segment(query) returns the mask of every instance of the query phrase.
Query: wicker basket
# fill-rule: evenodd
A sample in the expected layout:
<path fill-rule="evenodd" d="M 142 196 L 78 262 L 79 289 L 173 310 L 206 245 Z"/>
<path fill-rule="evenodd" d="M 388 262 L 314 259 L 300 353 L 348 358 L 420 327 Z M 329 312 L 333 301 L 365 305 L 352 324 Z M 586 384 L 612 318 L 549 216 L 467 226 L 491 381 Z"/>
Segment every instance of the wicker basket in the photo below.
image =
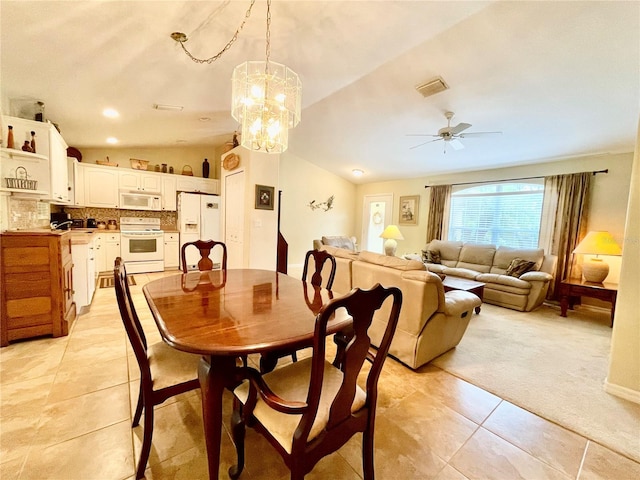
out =
<path fill-rule="evenodd" d="M 16 177 L 14 178 L 6 177 L 5 180 L 7 188 L 29 190 L 37 190 L 37 180 L 28 180 L 28 173 L 25 167 L 20 166 L 16 168 Z"/>

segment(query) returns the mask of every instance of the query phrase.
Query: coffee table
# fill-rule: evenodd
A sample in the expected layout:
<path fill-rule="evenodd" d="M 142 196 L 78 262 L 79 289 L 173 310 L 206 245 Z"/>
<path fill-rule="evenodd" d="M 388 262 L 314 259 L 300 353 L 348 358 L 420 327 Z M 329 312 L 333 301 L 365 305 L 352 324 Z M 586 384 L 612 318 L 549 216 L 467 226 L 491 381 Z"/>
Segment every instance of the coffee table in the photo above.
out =
<path fill-rule="evenodd" d="M 457 290 L 467 291 L 474 294 L 479 297 L 482 302 L 485 284 L 484 283 L 471 280 L 448 276 L 446 276 L 442 282 L 444 287 L 445 292 Z M 480 314 L 481 306 L 482 305 L 475 307 L 476 314 Z"/>

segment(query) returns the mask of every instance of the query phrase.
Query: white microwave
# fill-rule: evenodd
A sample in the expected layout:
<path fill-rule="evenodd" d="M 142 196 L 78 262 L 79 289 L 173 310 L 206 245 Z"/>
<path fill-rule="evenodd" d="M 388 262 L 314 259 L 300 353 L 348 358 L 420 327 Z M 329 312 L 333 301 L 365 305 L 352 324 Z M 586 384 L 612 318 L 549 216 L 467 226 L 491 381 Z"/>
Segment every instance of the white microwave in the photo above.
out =
<path fill-rule="evenodd" d="M 150 210 L 161 211 L 161 199 L 159 195 L 148 194 L 136 192 L 130 192 L 120 191 L 120 209 L 145 210 Z"/>

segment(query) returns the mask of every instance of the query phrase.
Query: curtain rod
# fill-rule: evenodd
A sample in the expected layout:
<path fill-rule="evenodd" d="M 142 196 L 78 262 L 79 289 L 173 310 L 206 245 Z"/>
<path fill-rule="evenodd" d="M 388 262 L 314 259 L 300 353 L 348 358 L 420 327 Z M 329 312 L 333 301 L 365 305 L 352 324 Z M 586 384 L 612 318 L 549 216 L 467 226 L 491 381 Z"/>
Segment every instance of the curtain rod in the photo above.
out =
<path fill-rule="evenodd" d="M 532 177 L 524 177 L 498 180 L 480 181 L 459 183 L 451 184 L 451 186 L 456 186 L 477 184 L 484 183 L 491 183 L 504 182 L 535 179 L 546 178 L 543 176 L 534 176 Z M 603 170 L 595 171 L 590 172 L 594 175 L 601 173 L 608 173 L 608 168 Z M 437 185 L 425 185 L 425 188 L 429 188 Z M 585 173 L 584 171 L 579 173 Z"/>

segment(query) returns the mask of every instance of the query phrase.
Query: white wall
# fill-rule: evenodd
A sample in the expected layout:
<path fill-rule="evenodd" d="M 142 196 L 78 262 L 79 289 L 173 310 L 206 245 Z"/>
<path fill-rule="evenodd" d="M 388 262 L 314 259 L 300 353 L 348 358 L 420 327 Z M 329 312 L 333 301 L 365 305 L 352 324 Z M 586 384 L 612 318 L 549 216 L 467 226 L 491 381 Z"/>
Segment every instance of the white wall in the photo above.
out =
<path fill-rule="evenodd" d="M 398 240 L 396 255 L 400 256 L 409 253 L 415 253 L 424 247 L 426 234 L 426 220 L 428 196 L 428 191 L 424 188 L 425 178 L 382 182 L 361 185 L 357 186 L 356 226 L 357 236 L 362 237 L 363 210 L 364 196 L 378 194 L 393 194 L 392 223 L 397 225 L 405 240 Z M 420 195 L 420 200 L 418 210 L 418 225 L 399 225 L 400 196 Z"/>
<path fill-rule="evenodd" d="M 358 210 L 356 203 L 356 188 L 354 184 L 292 154 L 286 152 L 281 154 L 280 167 L 280 190 L 282 190 L 281 209 L 281 231 L 289 245 L 288 264 L 295 272 L 297 266 L 302 265 L 305 253 L 313 247 L 313 239 L 318 239 L 325 235 L 343 235 L 360 237 L 359 233 L 355 228 L 355 217 Z M 320 209 L 312 210 L 308 205 L 311 201 L 324 202 L 332 195 L 334 195 L 333 209 L 326 211 Z"/>
<path fill-rule="evenodd" d="M 640 272 L 639 268 L 640 264 L 640 124 L 639 124 L 633 168 L 631 175 L 631 192 L 629 197 L 626 221 L 624 248 L 621 262 L 620 283 L 617 300 L 613 331 L 609 370 L 605 387 L 608 392 L 636 402 L 640 404 Z"/>

